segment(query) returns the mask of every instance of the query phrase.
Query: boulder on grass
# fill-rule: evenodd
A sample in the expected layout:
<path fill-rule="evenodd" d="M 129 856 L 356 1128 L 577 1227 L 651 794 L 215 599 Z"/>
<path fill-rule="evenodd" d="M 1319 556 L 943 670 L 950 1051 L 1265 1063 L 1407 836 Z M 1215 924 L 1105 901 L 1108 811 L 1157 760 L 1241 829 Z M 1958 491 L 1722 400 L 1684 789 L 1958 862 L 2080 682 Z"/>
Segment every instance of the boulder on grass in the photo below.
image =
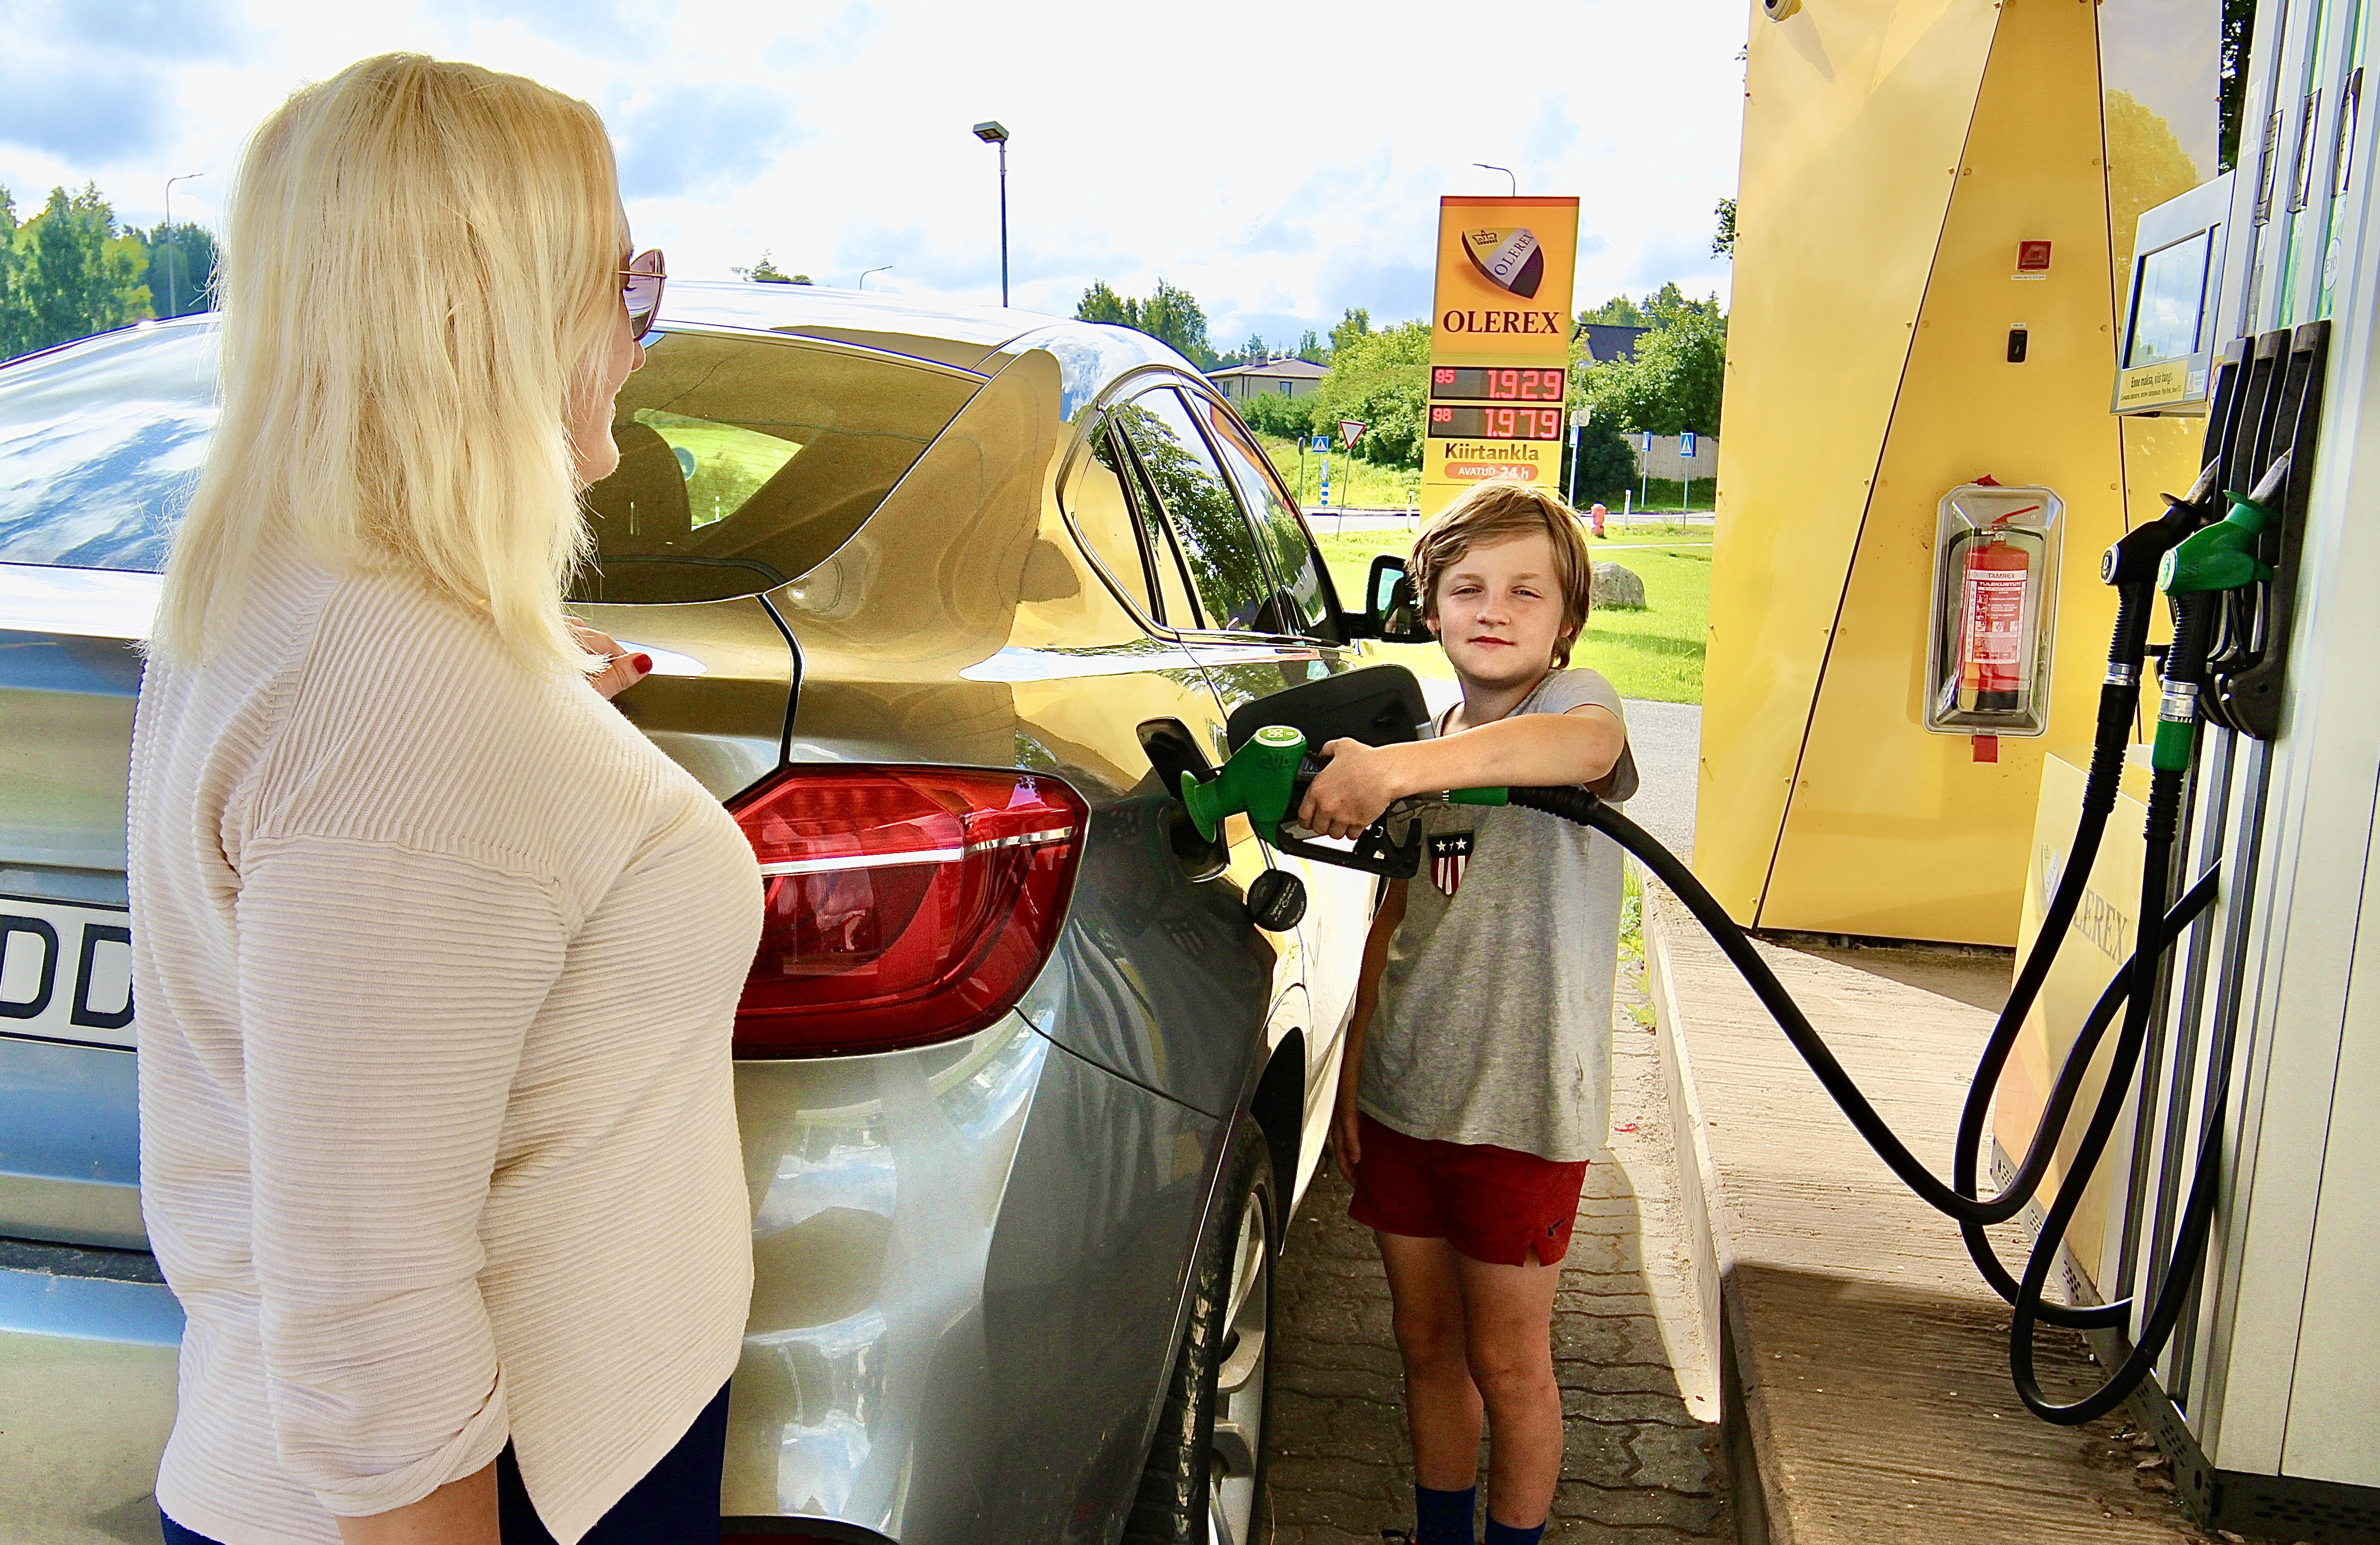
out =
<path fill-rule="evenodd" d="M 1645 610 L 1648 604 L 1643 580 L 1633 572 L 1615 562 L 1597 561 L 1593 565 L 1592 604 L 1594 608 L 1610 608 L 1623 610 Z"/>

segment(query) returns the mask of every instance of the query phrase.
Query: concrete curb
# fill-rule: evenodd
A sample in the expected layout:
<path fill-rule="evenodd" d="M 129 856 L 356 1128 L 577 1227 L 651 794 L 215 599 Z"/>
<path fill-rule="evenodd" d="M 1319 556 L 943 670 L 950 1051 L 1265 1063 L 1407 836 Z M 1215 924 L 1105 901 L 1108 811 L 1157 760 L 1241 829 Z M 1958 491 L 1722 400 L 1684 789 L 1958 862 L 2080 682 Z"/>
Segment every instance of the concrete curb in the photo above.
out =
<path fill-rule="evenodd" d="M 1711 1149 L 1682 1026 L 1666 938 L 1674 899 L 1640 868 L 1648 994 L 1653 1001 L 1658 1046 L 1678 1161 L 1681 1208 L 1706 1341 L 1718 1368 L 1722 1437 L 1742 1545 L 1793 1545 L 1790 1515 L 1778 1505 L 1784 1485 L 1755 1358 L 1750 1353 L 1741 1305 L 1736 1295 L 1722 1188 Z"/>

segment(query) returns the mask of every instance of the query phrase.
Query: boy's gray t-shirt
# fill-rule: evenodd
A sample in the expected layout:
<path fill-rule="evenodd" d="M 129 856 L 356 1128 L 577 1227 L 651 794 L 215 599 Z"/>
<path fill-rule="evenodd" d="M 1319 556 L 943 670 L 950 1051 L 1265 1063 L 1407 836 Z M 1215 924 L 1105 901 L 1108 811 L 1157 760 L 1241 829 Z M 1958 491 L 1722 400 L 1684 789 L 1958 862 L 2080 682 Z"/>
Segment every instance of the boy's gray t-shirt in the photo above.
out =
<path fill-rule="evenodd" d="M 1406 886 L 1406 911 L 1390 943 L 1365 1050 L 1358 1107 L 1390 1128 L 1416 1138 L 1505 1147 L 1556 1161 L 1587 1160 L 1605 1144 L 1608 1130 L 1611 1019 L 1622 885 L 1622 851 L 1606 837 L 1540 813 L 1516 808 L 1436 806 L 1423 810 L 1424 867 Z M 1616 689 L 1596 670 L 1574 669 L 1551 674 L 1512 714 L 1560 713 L 1591 704 L 1625 719 Z M 1604 796 L 1614 803 L 1629 799 L 1638 785 L 1633 753 L 1624 750 Z"/>

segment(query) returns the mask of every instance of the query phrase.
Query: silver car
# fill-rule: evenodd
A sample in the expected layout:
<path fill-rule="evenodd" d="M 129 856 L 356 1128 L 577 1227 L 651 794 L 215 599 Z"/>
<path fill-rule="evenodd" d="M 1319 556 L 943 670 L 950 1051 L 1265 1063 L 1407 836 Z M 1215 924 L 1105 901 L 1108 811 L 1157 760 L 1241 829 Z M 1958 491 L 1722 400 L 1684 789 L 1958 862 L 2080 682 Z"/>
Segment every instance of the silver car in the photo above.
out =
<path fill-rule="evenodd" d="M 1320 1156 L 1373 882 L 1269 849 L 1236 818 L 1220 842 L 1203 841 L 1168 793 L 1182 770 L 1221 761 L 1235 708 L 1365 663 L 1306 527 L 1245 428 L 1184 359 L 1139 333 L 1000 310 L 939 309 L 800 286 L 673 284 L 661 333 L 619 400 L 620 470 L 588 496 L 600 552 L 577 610 L 657 663 L 619 707 L 737 815 L 770 875 L 767 930 L 737 1018 L 737 1093 L 759 1267 L 725 1459 L 725 1534 L 917 1545 L 1248 1539 L 1259 1521 L 1275 1258 L 1286 1219 Z M 0 1538 L 16 1543 L 156 1539 L 151 1485 L 172 1414 L 179 1311 L 146 1246 L 136 1178 L 136 1016 L 129 997 L 124 815 L 127 749 L 159 564 L 213 424 L 212 324 L 200 319 L 113 332 L 0 367 Z M 1269 868 L 1302 876 L 1310 904 L 1291 926 L 1256 927 L 1245 897 Z M 672 1312 L 660 1261 L 652 1313 Z"/>

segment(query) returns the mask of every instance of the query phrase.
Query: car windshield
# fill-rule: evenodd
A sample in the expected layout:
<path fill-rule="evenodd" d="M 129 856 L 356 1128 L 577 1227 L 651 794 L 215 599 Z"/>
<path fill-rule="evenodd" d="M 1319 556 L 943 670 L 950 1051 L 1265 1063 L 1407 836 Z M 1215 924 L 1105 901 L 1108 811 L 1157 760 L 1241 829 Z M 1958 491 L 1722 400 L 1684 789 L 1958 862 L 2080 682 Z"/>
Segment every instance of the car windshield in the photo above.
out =
<path fill-rule="evenodd" d="M 215 418 L 215 328 L 188 325 L 124 330 L 0 368 L 0 561 L 114 570 L 155 571 L 163 567 L 172 526 L 190 497 Z"/>
<path fill-rule="evenodd" d="M 814 568 L 853 534 L 982 384 L 972 373 L 843 345 L 745 335 L 669 332 L 655 340 L 621 393 L 613 431 L 622 452 L 618 470 L 586 494 L 596 554 L 574 587 L 576 600 L 634 603 L 716 599 L 764 591 Z M 0 561 L 152 572 L 163 567 L 173 525 L 188 501 L 215 418 L 215 330 L 212 325 L 131 329 L 0 368 Z"/>

